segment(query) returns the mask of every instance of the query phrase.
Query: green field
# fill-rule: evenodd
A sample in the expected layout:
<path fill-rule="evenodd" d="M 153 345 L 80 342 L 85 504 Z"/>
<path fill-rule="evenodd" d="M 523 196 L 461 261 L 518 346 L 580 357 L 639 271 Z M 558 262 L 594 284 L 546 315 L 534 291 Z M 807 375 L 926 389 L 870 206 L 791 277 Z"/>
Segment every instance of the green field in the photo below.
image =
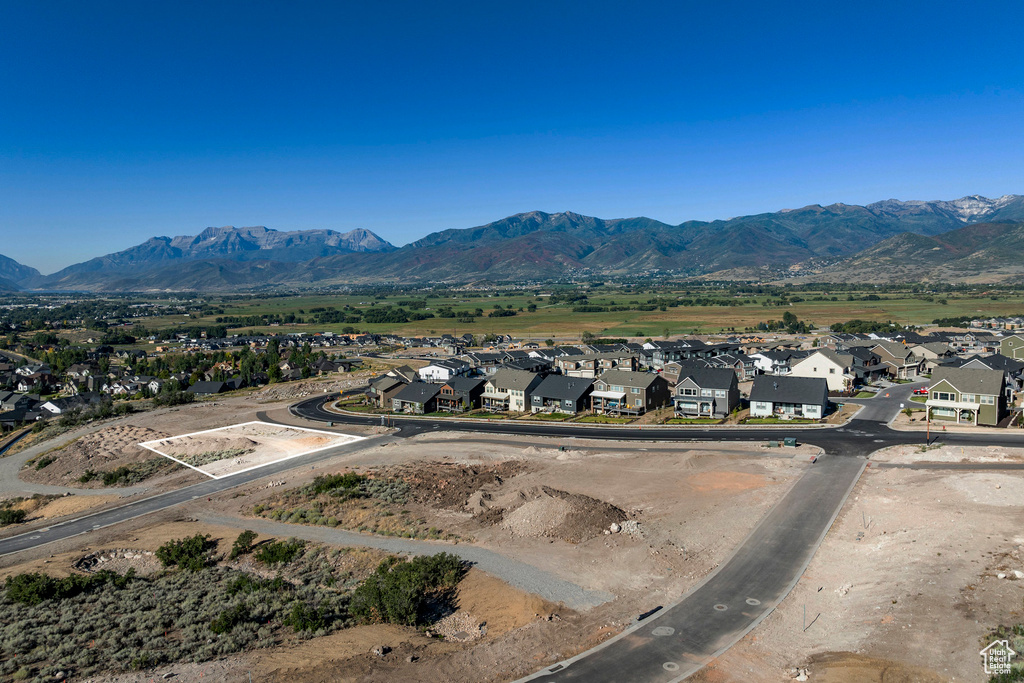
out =
<path fill-rule="evenodd" d="M 233 332 L 279 333 L 325 331 L 342 332 L 398 333 L 411 336 L 471 333 L 478 336 L 503 333 L 536 339 L 579 340 L 586 333 L 602 337 L 665 337 L 698 333 L 743 332 L 769 320 L 781 320 L 785 312 L 812 326 L 821 327 L 854 319 L 895 322 L 901 325 L 929 325 L 934 319 L 960 316 L 989 317 L 1024 313 L 1024 292 L 1000 291 L 996 296 L 983 289 L 947 292 L 879 291 L 872 288 L 854 291 L 768 289 L 768 293 L 750 293 L 710 288 L 656 287 L 648 289 L 618 289 L 609 286 L 587 289 L 586 306 L 629 310 L 586 312 L 572 310 L 578 302 L 552 302 L 551 289 L 540 287 L 531 292 L 500 291 L 438 294 L 419 292 L 383 295 L 353 294 L 305 294 L 259 297 L 207 297 L 201 313 L 147 318 L 140 322 L 153 330 L 223 323 Z M 447 308 L 457 317 L 435 317 L 407 322 L 373 323 L 362 320 L 372 308 L 393 307 L 412 301 L 419 302 L 419 308 L 402 307 L 407 311 L 438 316 Z M 326 309 L 361 320 L 357 322 L 318 322 L 315 317 Z M 515 316 L 488 317 L 498 307 L 517 311 Z M 261 322 L 266 315 L 282 319 L 278 326 Z M 682 299 L 710 305 L 673 305 Z M 563 297 L 579 291 L 564 288 L 555 292 Z M 227 321 L 240 318 L 250 320 L 250 325 Z M 644 305 L 655 310 L 637 310 Z"/>

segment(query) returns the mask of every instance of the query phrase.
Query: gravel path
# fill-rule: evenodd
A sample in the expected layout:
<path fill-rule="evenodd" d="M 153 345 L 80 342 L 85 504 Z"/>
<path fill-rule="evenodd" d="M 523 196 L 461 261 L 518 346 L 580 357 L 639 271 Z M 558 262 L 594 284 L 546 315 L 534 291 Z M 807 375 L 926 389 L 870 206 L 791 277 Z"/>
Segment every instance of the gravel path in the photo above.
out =
<path fill-rule="evenodd" d="M 477 568 L 500 578 L 513 586 L 556 603 L 563 603 L 570 608 L 583 611 L 614 599 L 614 595 L 604 591 L 590 591 L 530 565 L 485 549 L 468 545 L 410 540 L 356 533 L 322 527 L 283 523 L 259 519 L 241 518 L 228 515 L 200 512 L 195 517 L 201 522 L 223 526 L 243 527 L 264 535 L 291 537 L 335 545 L 372 547 L 395 553 L 406 553 L 415 555 L 448 552 L 456 555 L 471 563 Z"/>

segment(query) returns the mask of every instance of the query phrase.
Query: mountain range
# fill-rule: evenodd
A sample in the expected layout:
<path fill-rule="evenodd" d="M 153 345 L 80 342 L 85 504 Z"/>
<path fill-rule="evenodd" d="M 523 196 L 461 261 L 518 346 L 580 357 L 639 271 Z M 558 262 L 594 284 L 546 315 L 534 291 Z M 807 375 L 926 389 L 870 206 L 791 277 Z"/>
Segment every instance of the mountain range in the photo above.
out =
<path fill-rule="evenodd" d="M 401 283 L 546 280 L 582 275 L 608 276 L 664 272 L 718 279 L 779 279 L 880 281 L 983 278 L 991 272 L 1008 279 L 1024 273 L 1024 195 L 1007 195 L 993 200 L 975 195 L 951 201 L 884 201 L 862 206 L 835 203 L 713 221 L 689 221 L 674 226 L 648 218 L 603 219 L 572 213 L 525 212 L 475 228 L 443 230 L 398 248 L 365 229 L 343 233 L 327 230 L 281 232 L 263 227 L 206 229 L 197 236 L 155 237 L 135 247 L 80 263 L 47 276 L 0 256 L 0 287 L 42 290 L 134 291 L 235 290 L 263 286 L 302 286 L 389 281 Z"/>

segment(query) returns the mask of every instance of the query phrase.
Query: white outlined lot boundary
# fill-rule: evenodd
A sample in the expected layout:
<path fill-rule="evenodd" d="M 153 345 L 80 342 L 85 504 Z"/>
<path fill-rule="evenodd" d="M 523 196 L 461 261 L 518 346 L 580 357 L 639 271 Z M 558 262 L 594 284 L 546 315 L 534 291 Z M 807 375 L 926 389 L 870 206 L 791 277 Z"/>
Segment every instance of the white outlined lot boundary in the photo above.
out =
<path fill-rule="evenodd" d="M 223 427 L 205 430 L 144 442 L 137 445 L 198 472 L 213 479 L 221 479 L 276 463 L 363 440 L 367 437 L 365 437 L 289 425 L 279 425 L 256 420 Z M 166 444 L 182 438 L 198 436 L 231 430 L 252 425 L 257 425 L 272 429 L 290 430 L 331 437 L 332 442 L 326 445 L 296 453 L 288 453 L 251 466 L 221 474 L 215 474 L 181 460 L 160 450 Z"/>

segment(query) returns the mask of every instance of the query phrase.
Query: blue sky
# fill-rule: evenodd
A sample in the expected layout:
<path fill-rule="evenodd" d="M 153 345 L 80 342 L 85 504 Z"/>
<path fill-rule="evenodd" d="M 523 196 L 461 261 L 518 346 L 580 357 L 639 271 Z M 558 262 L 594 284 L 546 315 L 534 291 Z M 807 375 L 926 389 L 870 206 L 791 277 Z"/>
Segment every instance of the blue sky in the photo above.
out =
<path fill-rule="evenodd" d="M 967 194 L 1024 193 L 1024 62 L 1018 45 L 1024 10 L 1022 3 L 892 2 L 833 8 L 827 3 L 587 3 L 37 2 L 0 2 L 0 182 L 0 253 L 47 272 L 160 235 L 195 234 L 210 225 L 263 225 L 280 230 L 365 227 L 400 245 L 436 230 L 476 226 L 523 210 L 572 211 L 606 218 L 645 215 L 667 222 L 728 217 L 819 203 L 866 203 L 882 199 L 951 199 Z"/>

